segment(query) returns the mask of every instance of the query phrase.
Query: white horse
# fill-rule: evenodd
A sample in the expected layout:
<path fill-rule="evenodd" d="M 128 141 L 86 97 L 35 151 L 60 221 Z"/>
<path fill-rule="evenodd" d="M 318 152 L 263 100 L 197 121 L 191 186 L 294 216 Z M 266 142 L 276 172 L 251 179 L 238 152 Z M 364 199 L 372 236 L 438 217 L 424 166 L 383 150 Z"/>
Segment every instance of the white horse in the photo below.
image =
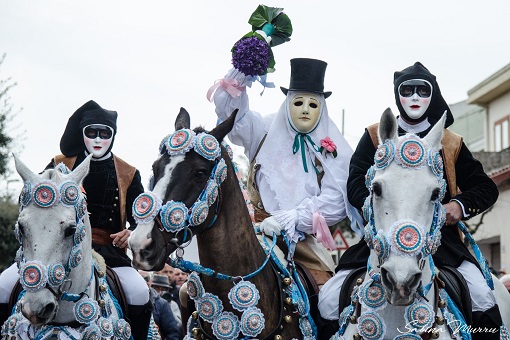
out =
<path fill-rule="evenodd" d="M 444 223 L 445 213 L 440 203 L 446 187 L 443 178 L 443 164 L 439 154 L 445 117 L 441 119 L 423 139 L 410 134 L 398 138 L 397 123 L 392 111 L 388 109 L 383 113 L 379 127 L 379 145 L 375 157 L 375 165 L 367 172 L 367 183 L 371 194 L 366 200 L 363 213 L 368 223 L 365 229 L 365 237 L 371 249 L 367 273 L 363 282 L 359 282 L 352 297 L 353 303 L 344 309 L 340 317 L 340 332 L 331 339 L 420 339 L 426 332 L 434 339 L 450 339 L 452 329 L 458 339 L 470 337 L 462 334 L 455 308 L 450 305 L 445 291 L 434 284 L 438 272 L 431 257 L 440 243 L 440 229 Z M 510 326 L 510 296 L 501 283 L 494 277 L 494 292 L 505 324 Z M 449 322 L 452 328 L 448 329 Z"/>
<path fill-rule="evenodd" d="M 91 229 L 84 195 L 79 188 L 89 169 L 90 156 L 72 172 L 61 164 L 55 169 L 47 170 L 40 175 L 33 172 L 15 156 L 16 170 L 25 182 L 20 197 L 20 213 L 15 229 L 16 236 L 21 245 L 16 260 L 19 268 L 20 280 L 23 290 L 14 312 L 2 327 L 2 338 L 33 339 L 55 338 L 60 339 L 93 339 L 102 338 L 129 339 L 131 335 L 130 326 L 126 321 L 117 317 L 123 312 L 117 309 L 118 304 L 112 296 L 105 277 L 106 267 L 101 257 L 93 252 L 91 244 Z"/>

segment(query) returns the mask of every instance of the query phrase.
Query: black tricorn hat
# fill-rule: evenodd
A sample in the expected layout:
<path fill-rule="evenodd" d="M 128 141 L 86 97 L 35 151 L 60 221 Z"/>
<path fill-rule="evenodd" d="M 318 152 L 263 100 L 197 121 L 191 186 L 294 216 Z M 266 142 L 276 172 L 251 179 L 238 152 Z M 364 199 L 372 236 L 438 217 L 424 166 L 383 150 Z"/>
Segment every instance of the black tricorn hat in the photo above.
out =
<path fill-rule="evenodd" d="M 305 58 L 295 58 L 290 60 L 291 66 L 291 74 L 290 85 L 288 89 L 283 87 L 280 88 L 286 96 L 289 90 L 294 91 L 302 91 L 323 94 L 325 98 L 329 97 L 332 92 L 324 92 L 324 84 L 325 72 L 327 65 L 327 63 L 321 60 Z"/>
<path fill-rule="evenodd" d="M 92 124 L 103 124 L 111 127 L 114 131 L 115 136 L 117 129 L 116 120 L 117 122 L 117 112 L 104 109 L 93 100 L 90 100 L 76 110 L 69 119 L 60 141 L 60 149 L 63 154 L 68 157 L 75 156 L 85 149 L 82 132 L 83 127 Z"/>

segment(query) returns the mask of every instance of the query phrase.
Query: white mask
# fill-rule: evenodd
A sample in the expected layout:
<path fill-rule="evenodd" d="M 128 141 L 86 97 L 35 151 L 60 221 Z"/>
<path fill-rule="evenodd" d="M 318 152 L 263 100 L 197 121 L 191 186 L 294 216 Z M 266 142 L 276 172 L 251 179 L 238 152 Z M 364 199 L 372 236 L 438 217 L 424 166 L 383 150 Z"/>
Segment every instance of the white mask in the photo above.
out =
<path fill-rule="evenodd" d="M 290 118 L 295 128 L 302 133 L 308 133 L 316 127 L 321 115 L 321 102 L 319 96 L 315 94 L 303 92 L 304 93 L 297 93 L 290 102 L 289 113 L 290 111 Z"/>
<path fill-rule="evenodd" d="M 101 124 L 94 124 L 83 127 L 83 133 L 84 143 L 88 152 L 88 153 L 92 154 L 92 158 L 100 158 L 104 156 L 108 152 L 113 141 L 113 129 L 107 125 Z"/>
<path fill-rule="evenodd" d="M 432 85 L 428 81 L 421 79 L 414 79 L 403 82 L 399 86 L 399 96 L 402 107 L 408 116 L 410 118 L 414 120 L 420 119 L 424 115 L 430 104 L 432 96 Z"/>

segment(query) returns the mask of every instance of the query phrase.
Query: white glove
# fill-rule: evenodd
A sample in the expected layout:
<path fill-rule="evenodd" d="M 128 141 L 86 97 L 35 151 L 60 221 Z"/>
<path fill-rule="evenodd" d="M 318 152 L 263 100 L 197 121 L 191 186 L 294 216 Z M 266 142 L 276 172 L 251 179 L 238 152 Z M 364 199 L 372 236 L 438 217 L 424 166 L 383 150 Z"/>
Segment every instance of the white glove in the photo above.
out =
<path fill-rule="evenodd" d="M 276 219 L 274 216 L 271 216 L 267 218 L 260 224 L 260 230 L 265 234 L 272 237 L 274 232 L 277 236 L 281 235 L 281 233 L 284 228 Z"/>

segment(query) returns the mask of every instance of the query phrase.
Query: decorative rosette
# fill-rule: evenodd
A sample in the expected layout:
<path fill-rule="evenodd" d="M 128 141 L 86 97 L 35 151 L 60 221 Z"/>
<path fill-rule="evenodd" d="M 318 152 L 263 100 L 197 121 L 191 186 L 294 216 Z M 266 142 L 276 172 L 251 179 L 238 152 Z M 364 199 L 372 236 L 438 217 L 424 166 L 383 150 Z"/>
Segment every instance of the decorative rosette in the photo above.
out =
<path fill-rule="evenodd" d="M 205 192 L 207 200 L 207 204 L 210 206 L 215 202 L 218 197 L 219 192 L 219 188 L 217 183 L 215 182 L 217 181 L 209 180 L 207 185 L 205 189 Z"/>
<path fill-rule="evenodd" d="M 423 245 L 425 239 L 423 230 L 413 221 L 409 220 L 405 220 L 403 221 L 397 221 L 390 229 L 391 241 L 391 245 L 392 249 L 399 253 L 403 255 L 413 256 L 419 253 Z"/>
<path fill-rule="evenodd" d="M 137 223 L 144 224 L 150 223 L 155 217 L 161 209 L 161 200 L 157 197 L 151 192 L 146 192 L 139 195 L 135 200 L 132 207 L 133 216 Z"/>
<path fill-rule="evenodd" d="M 373 179 L 374 178 L 376 173 L 376 169 L 375 165 L 372 165 L 367 171 L 366 175 L 365 176 L 365 184 L 367 189 L 370 189 Z"/>
<path fill-rule="evenodd" d="M 401 140 L 397 146 L 397 150 L 396 157 L 397 163 L 404 167 L 409 168 L 418 168 L 422 167 L 425 163 L 427 158 L 425 148 L 423 144 L 416 135 L 409 135 Z"/>
<path fill-rule="evenodd" d="M 248 281 L 243 280 L 236 284 L 228 293 L 228 297 L 233 308 L 239 311 L 243 311 L 251 307 L 256 306 L 260 298 L 260 295 L 258 290 L 254 284 Z"/>
<path fill-rule="evenodd" d="M 435 318 L 435 313 L 433 309 L 429 304 L 422 302 L 415 302 L 406 308 L 404 317 L 406 324 L 412 325 L 415 329 L 425 329 L 430 328 L 434 324 Z"/>
<path fill-rule="evenodd" d="M 442 179 L 443 177 L 444 166 L 442 158 L 440 153 L 432 149 L 429 149 L 428 154 L 427 162 L 431 169 L 438 179 Z"/>
<path fill-rule="evenodd" d="M 239 321 L 237 316 L 230 312 L 224 312 L 216 318 L 212 324 L 213 333 L 217 339 L 224 340 L 237 339 L 240 331 Z"/>
<path fill-rule="evenodd" d="M 166 145 L 167 141 L 171 135 L 171 134 L 167 135 L 161 140 L 159 147 L 159 151 L 160 155 L 164 154 L 166 151 Z M 150 189 L 148 190 L 153 190 L 151 189 Z"/>
<path fill-rule="evenodd" d="M 57 286 L 61 285 L 64 281 L 66 277 L 66 273 L 65 269 L 63 265 L 58 263 L 56 263 L 48 266 L 48 283 L 52 286 Z"/>
<path fill-rule="evenodd" d="M 36 185 L 35 185 L 32 191 L 33 201 L 39 206 L 45 208 L 51 207 L 58 203 L 59 199 L 60 199 L 59 194 L 59 190 L 53 182 L 48 181 L 44 181 Z"/>
<path fill-rule="evenodd" d="M 19 197 L 19 201 L 22 206 L 27 206 L 30 202 L 32 197 L 31 193 L 32 191 L 31 190 L 32 186 L 30 182 L 25 182 L 22 189 Z"/>
<path fill-rule="evenodd" d="M 371 200 L 371 195 L 369 195 L 369 196 L 365 198 L 362 210 L 363 217 L 365 221 L 370 221 L 371 213 L 372 213 Z"/>
<path fill-rule="evenodd" d="M 70 256 L 69 259 L 69 266 L 72 268 L 76 268 L 81 262 L 83 258 L 83 253 L 81 249 L 77 246 L 73 246 L 73 247 L 71 250 Z"/>
<path fill-rule="evenodd" d="M 57 164 L 54 169 L 59 172 L 67 175 L 71 173 L 71 171 L 62 161 L 61 163 Z"/>
<path fill-rule="evenodd" d="M 101 338 L 101 332 L 97 325 L 94 324 L 87 327 L 82 334 L 81 339 L 84 340 L 100 340 Z"/>
<path fill-rule="evenodd" d="M 80 192 L 80 191 L 77 185 L 73 182 L 67 181 L 69 182 L 64 182 L 60 187 L 60 194 L 62 203 L 69 206 L 73 206 L 77 204 L 79 198 Z"/>
<path fill-rule="evenodd" d="M 74 245 L 77 245 L 81 243 L 85 237 L 86 235 L 86 228 L 85 224 L 82 223 L 78 224 L 78 225 L 74 234 Z"/>
<path fill-rule="evenodd" d="M 165 204 L 161 210 L 160 217 L 161 215 L 161 221 L 166 231 L 171 232 L 176 232 L 183 229 L 186 225 L 188 220 L 188 210 L 185 204 L 181 202 L 176 202 L 172 200 Z"/>
<path fill-rule="evenodd" d="M 234 67 L 243 73 L 248 76 L 262 76 L 269 72 L 273 72 L 275 63 L 271 48 L 290 40 L 292 32 L 292 27 L 291 22 L 287 15 L 283 12 L 283 8 L 268 7 L 260 4 L 247 22 L 252 25 L 252 31 L 248 33 L 235 43 L 232 49 L 232 63 Z"/>
<path fill-rule="evenodd" d="M 382 285 L 369 279 L 360 289 L 359 294 L 360 302 L 365 306 L 372 309 L 376 310 L 383 309 L 387 303 L 387 299 L 385 291 Z"/>
<path fill-rule="evenodd" d="M 446 180 L 442 179 L 440 182 L 440 191 L 438 200 L 441 201 L 442 201 L 445 195 L 447 189 L 447 185 Z"/>
<path fill-rule="evenodd" d="M 127 340 L 131 338 L 131 327 L 127 321 L 123 319 L 115 319 L 113 322 L 113 329 L 114 335 L 115 337 L 120 339 Z"/>
<path fill-rule="evenodd" d="M 395 146 L 393 142 L 394 141 L 388 140 L 386 142 L 378 146 L 374 156 L 374 161 L 376 169 L 383 169 L 387 167 L 392 161 L 394 159 L 395 153 Z"/>
<path fill-rule="evenodd" d="M 254 338 L 264 329 L 265 323 L 265 319 L 263 314 L 259 308 L 253 307 L 248 309 L 243 313 L 241 317 L 240 324 L 241 332 L 246 336 Z"/>
<path fill-rule="evenodd" d="M 110 320 L 106 318 L 102 317 L 100 317 L 97 323 L 98 326 L 101 333 L 101 337 L 105 338 L 109 338 L 113 336 L 114 331 L 113 330 L 113 326 Z"/>
<path fill-rule="evenodd" d="M 221 314 L 223 310 L 223 306 L 221 300 L 216 296 L 210 293 L 206 293 L 197 301 L 197 310 L 200 317 L 205 320 L 211 323 L 213 322 L 213 320 Z"/>
<path fill-rule="evenodd" d="M 358 319 L 358 323 L 357 328 L 359 333 L 362 338 L 370 340 L 376 340 L 384 338 L 385 331 L 385 327 L 384 323 L 378 314 L 374 312 L 368 312 L 362 314 Z"/>
<path fill-rule="evenodd" d="M 441 243 L 441 232 L 438 231 L 431 234 L 427 234 L 426 236 L 425 243 L 423 247 L 423 252 L 427 255 L 434 255 Z"/>
<path fill-rule="evenodd" d="M 217 165 L 216 164 L 216 169 L 214 173 L 214 177 L 219 185 L 221 185 L 226 178 L 227 176 L 227 166 L 224 160 L 225 159 L 221 159 Z"/>
<path fill-rule="evenodd" d="M 12 335 L 13 336 L 17 334 L 17 331 L 21 321 L 23 317 L 20 312 L 15 314 L 11 315 L 7 320 L 2 330 L 6 332 L 8 335 Z"/>
<path fill-rule="evenodd" d="M 230 159 L 233 159 L 234 155 L 233 151 L 229 144 L 227 142 L 223 141 L 221 143 L 222 145 L 226 150 Z"/>
<path fill-rule="evenodd" d="M 192 272 L 188 277 L 187 282 L 187 292 L 189 297 L 194 300 L 199 299 L 204 295 L 205 291 L 198 274 L 196 272 Z"/>
<path fill-rule="evenodd" d="M 422 339 L 419 335 L 413 334 L 402 334 L 397 336 L 392 340 L 422 340 Z"/>
<path fill-rule="evenodd" d="M 299 318 L 299 326 L 301 331 L 303 335 L 303 339 L 315 339 L 314 334 L 314 330 L 311 323 L 310 322 L 307 317 L 303 317 Z"/>
<path fill-rule="evenodd" d="M 19 272 L 20 278 L 20 282 L 24 289 L 30 292 L 34 292 L 39 290 L 43 288 L 46 284 L 48 280 L 46 271 L 46 267 L 41 262 L 37 261 L 30 261 L 21 265 Z"/>
<path fill-rule="evenodd" d="M 75 206 L 77 214 L 77 219 L 81 219 L 85 214 L 87 211 L 87 205 L 86 200 L 84 196 L 81 196 L 76 206 Z"/>
<path fill-rule="evenodd" d="M 365 226 L 364 231 L 364 239 L 370 249 L 373 249 L 373 237 L 372 230 L 373 226 L 369 223 Z"/>
<path fill-rule="evenodd" d="M 80 300 L 75 304 L 74 309 L 74 314 L 77 321 L 83 324 L 88 324 L 94 321 L 98 318 L 100 311 L 99 305 L 96 301 L 92 299 L 87 297 Z"/>
<path fill-rule="evenodd" d="M 379 230 L 379 231 L 372 241 L 373 243 L 373 248 L 376 255 L 377 255 L 380 262 L 384 262 L 389 256 L 390 250 L 390 246 L 382 230 Z"/>
<path fill-rule="evenodd" d="M 219 143 L 214 136 L 206 133 L 201 133 L 197 135 L 195 144 L 194 149 L 197 153 L 206 159 L 211 161 L 216 159 L 220 157 L 221 153 L 221 148 Z"/>
<path fill-rule="evenodd" d="M 201 224 L 207 219 L 209 207 L 206 201 L 196 201 L 193 205 L 191 209 L 191 212 L 189 218 L 189 224 L 192 226 L 196 226 Z"/>
<path fill-rule="evenodd" d="M 169 155 L 185 154 L 194 147 L 195 143 L 195 132 L 189 129 L 180 129 L 169 135 L 166 139 L 164 145 Z"/>

